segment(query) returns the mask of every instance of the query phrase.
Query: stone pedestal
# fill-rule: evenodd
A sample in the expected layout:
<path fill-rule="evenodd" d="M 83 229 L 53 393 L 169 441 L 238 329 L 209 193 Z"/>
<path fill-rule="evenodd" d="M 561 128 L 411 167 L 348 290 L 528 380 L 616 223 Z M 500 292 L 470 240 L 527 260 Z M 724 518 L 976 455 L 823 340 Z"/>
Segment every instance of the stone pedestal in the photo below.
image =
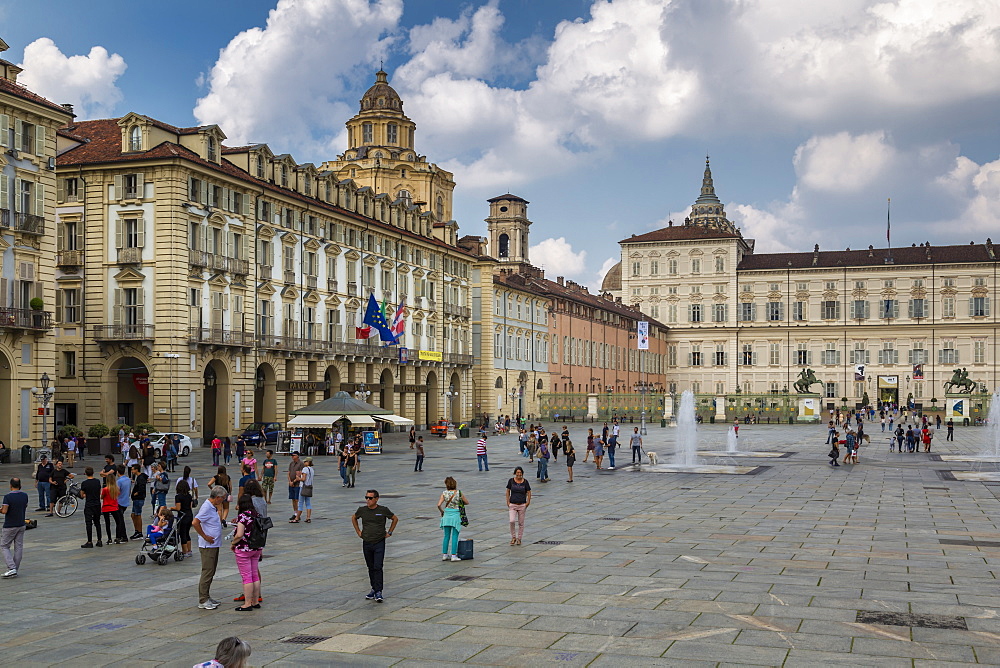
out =
<path fill-rule="evenodd" d="M 587 395 L 587 418 L 593 420 L 598 420 L 598 395 L 595 393 L 591 393 Z"/>
<path fill-rule="evenodd" d="M 676 422 L 675 417 L 675 411 L 674 398 L 669 394 L 664 397 L 664 408 L 663 419 L 666 420 L 668 425 L 675 426 Z"/>
<path fill-rule="evenodd" d="M 821 395 L 817 393 L 806 393 L 797 395 L 797 405 L 798 409 L 796 421 L 803 423 L 817 423 L 821 421 L 822 416 Z"/>
<path fill-rule="evenodd" d="M 726 407 L 726 399 L 725 395 L 715 396 L 715 419 L 716 423 L 723 423 L 727 422 Z"/>

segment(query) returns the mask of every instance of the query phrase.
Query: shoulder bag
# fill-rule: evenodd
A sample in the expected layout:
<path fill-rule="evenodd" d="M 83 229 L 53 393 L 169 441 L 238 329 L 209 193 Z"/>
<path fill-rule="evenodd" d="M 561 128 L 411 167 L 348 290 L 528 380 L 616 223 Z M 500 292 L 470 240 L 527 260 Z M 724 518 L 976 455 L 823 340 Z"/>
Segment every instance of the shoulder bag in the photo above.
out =
<path fill-rule="evenodd" d="M 461 526 L 466 527 L 469 525 L 469 522 L 466 510 L 466 506 L 462 499 L 462 495 L 460 489 L 457 496 L 458 500 L 458 506 L 460 517 L 460 522 Z"/>

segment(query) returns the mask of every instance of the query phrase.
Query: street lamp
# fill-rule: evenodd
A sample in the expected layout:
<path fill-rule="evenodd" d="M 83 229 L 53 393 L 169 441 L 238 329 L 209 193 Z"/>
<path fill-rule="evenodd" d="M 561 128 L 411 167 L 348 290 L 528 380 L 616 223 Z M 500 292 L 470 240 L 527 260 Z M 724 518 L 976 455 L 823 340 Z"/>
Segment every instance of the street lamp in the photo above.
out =
<path fill-rule="evenodd" d="M 643 436 L 647 434 L 646 425 L 646 394 L 652 390 L 652 383 L 641 381 L 635 384 L 634 389 L 635 391 L 640 393 L 642 397 L 642 407 L 640 419 L 640 432 Z"/>
<path fill-rule="evenodd" d="M 354 396 L 358 400 L 367 402 L 368 398 L 372 394 L 370 390 L 367 390 L 367 387 L 365 383 L 360 383 L 357 390 L 355 391 Z"/>
<path fill-rule="evenodd" d="M 41 387 L 35 387 L 30 390 L 42 406 L 43 427 L 42 436 L 42 448 L 46 448 L 47 438 L 47 421 L 48 407 L 55 392 L 55 388 L 50 386 L 50 379 L 47 373 L 44 371 L 39 380 Z"/>
<path fill-rule="evenodd" d="M 170 423 L 170 431 L 174 433 L 175 425 L 174 420 L 173 401 L 172 382 L 174 374 L 168 372 L 169 380 L 169 401 Z M 180 355 L 175 353 L 164 353 L 163 357 L 167 359 L 174 360 L 179 359 Z M 176 370 L 176 364 L 175 366 L 175 372 Z"/>
<path fill-rule="evenodd" d="M 448 423 L 446 436 L 446 440 L 453 440 L 457 438 L 455 434 L 453 419 L 453 401 L 458 395 L 453 384 L 449 384 L 449 390 L 443 393 L 448 403 Z"/>

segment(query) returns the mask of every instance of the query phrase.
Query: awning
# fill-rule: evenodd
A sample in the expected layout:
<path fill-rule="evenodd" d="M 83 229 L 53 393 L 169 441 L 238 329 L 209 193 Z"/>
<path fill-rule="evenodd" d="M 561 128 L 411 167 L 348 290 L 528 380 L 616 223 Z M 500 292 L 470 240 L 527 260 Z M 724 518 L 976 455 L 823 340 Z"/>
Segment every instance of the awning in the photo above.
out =
<path fill-rule="evenodd" d="M 414 424 L 413 420 L 398 415 L 390 414 L 384 415 L 373 415 L 374 420 L 388 422 L 394 425 L 401 426 L 409 426 Z"/>
<path fill-rule="evenodd" d="M 286 424 L 290 427 L 318 427 L 331 428 L 336 423 L 346 419 L 355 427 L 373 427 L 377 425 L 370 415 L 297 415 L 290 418 Z"/>

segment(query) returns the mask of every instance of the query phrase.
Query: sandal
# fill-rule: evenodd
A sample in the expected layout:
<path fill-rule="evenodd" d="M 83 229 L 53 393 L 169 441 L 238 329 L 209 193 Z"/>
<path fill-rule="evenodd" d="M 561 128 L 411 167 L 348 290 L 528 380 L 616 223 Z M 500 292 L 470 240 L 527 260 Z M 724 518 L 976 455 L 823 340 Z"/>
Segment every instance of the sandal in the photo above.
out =
<path fill-rule="evenodd" d="M 516 545 L 520 546 L 521 544 L 521 539 L 517 539 L 516 541 Z"/>
<path fill-rule="evenodd" d="M 295 519 L 291 519 L 293 520 L 289 520 L 289 523 L 299 523 L 299 520 Z"/>
<path fill-rule="evenodd" d="M 512 546 L 516 544 L 516 538 L 512 538 L 510 542 L 510 546 L 511 544 Z"/>
<path fill-rule="evenodd" d="M 304 521 L 307 523 L 311 523 L 311 518 L 308 518 Z"/>

